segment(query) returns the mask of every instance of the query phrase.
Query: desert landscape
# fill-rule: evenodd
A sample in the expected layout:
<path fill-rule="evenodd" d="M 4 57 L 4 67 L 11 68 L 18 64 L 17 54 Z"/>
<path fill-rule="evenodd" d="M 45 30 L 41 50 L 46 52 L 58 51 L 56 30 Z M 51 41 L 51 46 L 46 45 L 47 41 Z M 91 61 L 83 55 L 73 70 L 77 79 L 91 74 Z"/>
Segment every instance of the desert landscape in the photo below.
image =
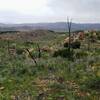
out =
<path fill-rule="evenodd" d="M 0 36 L 0 100 L 99 100 L 100 96 L 100 32 L 91 30 L 92 31 L 76 31 L 71 32 L 71 34 L 70 38 L 69 37 L 69 32 L 57 32 L 49 30 L 35 30 L 33 31 L 27 31 L 7 32 L 3 32 Z M 70 51 L 68 50 L 69 39 L 70 39 Z"/>
<path fill-rule="evenodd" d="M 0 0 L 0 100 L 100 100 L 100 0 Z"/>

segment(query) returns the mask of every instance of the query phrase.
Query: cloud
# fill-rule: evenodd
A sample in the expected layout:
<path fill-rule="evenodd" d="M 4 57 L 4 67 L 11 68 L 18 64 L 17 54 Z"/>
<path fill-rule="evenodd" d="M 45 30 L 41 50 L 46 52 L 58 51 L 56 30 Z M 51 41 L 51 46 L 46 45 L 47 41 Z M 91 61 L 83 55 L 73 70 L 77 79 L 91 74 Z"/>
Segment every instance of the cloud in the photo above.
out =
<path fill-rule="evenodd" d="M 19 12 L 23 14 L 35 14 L 43 8 L 44 10 L 44 6 L 45 8 L 48 2 L 45 0 L 0 0 L 0 10 L 6 10 L 13 11 L 11 10 L 18 12 Z"/>
<path fill-rule="evenodd" d="M 77 20 L 77 19 L 85 21 L 84 20 L 88 21 L 86 20 L 88 20 L 92 21 L 90 20 L 98 21 L 100 14 L 100 10 L 99 12 L 100 6 L 100 0 L 52 0 L 51 4 L 49 5 L 53 11 L 53 12 L 57 13 L 56 14 L 59 18 L 63 16 L 65 19 L 67 16 L 72 17 L 72 18 Z"/>
<path fill-rule="evenodd" d="M 100 10 L 99 12 L 100 6 L 100 0 L 0 0 L 0 22 L 5 22 L 18 23 L 37 22 L 51 22 L 62 21 L 66 21 L 67 17 L 68 16 L 72 18 L 75 22 L 100 22 L 99 15 L 100 17 Z"/>

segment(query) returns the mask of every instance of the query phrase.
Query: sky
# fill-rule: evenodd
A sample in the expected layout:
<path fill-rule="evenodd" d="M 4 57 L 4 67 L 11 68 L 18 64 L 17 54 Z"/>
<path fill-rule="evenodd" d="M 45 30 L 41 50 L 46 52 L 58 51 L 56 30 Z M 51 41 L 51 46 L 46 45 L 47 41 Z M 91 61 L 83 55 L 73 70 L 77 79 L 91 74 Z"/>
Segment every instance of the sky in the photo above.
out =
<path fill-rule="evenodd" d="M 67 17 L 71 18 L 73 22 L 82 23 L 100 23 L 100 0 L 0 0 L 0 23 L 33 23 L 50 22 L 63 22 L 67 21 Z"/>

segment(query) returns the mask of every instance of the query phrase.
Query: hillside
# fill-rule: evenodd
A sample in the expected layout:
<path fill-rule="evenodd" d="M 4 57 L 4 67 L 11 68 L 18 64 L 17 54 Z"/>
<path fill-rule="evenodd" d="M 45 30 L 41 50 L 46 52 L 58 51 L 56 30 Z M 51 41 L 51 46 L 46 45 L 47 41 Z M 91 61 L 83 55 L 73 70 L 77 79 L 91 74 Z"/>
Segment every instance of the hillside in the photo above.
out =
<path fill-rule="evenodd" d="M 0 0 L 0 100 L 100 100 L 100 17 L 100 0 Z"/>
<path fill-rule="evenodd" d="M 2 24 L 1 22 L 0 27 L 0 31 L 23 31 L 30 30 L 43 29 L 48 30 L 59 31 L 57 32 L 62 31 L 68 31 L 67 26 L 68 25 L 64 22 L 59 22 L 55 23 L 40 23 L 26 24 Z M 81 30 L 100 30 L 100 24 L 98 23 L 99 24 L 95 23 L 93 24 L 89 23 L 91 24 L 87 23 L 83 24 L 84 23 L 72 23 L 72 31 Z"/>
<path fill-rule="evenodd" d="M 56 35 L 56 32 L 49 30 L 35 30 L 31 31 L 4 31 L 0 32 L 0 39 L 4 40 L 8 40 L 6 39 L 11 40 L 17 40 L 28 41 L 32 41 L 36 38 L 47 36 L 52 36 L 53 34 Z"/>
<path fill-rule="evenodd" d="M 0 89 L 0 100 L 99 100 L 100 96 L 100 34 L 98 34 L 94 37 L 90 35 L 88 35 L 92 33 L 85 34 L 85 35 L 83 39 L 76 42 L 77 47 L 77 43 L 81 43 L 80 47 L 71 49 L 70 53 L 68 49 L 68 48 L 64 46 L 64 41 L 66 37 L 65 33 L 60 34 L 53 32 L 49 30 L 34 30 L 36 31 L 20 32 L 14 33 L 8 34 L 8 33 L 0 35 Z M 31 40 L 31 42 L 29 41 L 27 40 Z"/>

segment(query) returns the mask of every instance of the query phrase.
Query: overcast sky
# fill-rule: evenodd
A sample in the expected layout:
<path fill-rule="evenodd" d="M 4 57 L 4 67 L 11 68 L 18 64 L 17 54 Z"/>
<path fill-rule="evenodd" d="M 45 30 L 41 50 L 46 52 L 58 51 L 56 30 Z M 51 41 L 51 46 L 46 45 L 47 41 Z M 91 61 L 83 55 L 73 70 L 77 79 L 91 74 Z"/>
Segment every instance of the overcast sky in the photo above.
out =
<path fill-rule="evenodd" d="M 73 22 L 81 23 L 85 22 L 90 23 L 90 22 L 95 23 L 100 23 L 100 0 L 0 0 L 0 22 L 3 23 L 30 23 L 47 22 L 59 22 L 66 21 L 67 17 L 68 16 L 73 19 Z"/>

